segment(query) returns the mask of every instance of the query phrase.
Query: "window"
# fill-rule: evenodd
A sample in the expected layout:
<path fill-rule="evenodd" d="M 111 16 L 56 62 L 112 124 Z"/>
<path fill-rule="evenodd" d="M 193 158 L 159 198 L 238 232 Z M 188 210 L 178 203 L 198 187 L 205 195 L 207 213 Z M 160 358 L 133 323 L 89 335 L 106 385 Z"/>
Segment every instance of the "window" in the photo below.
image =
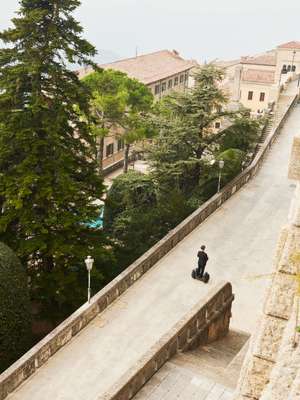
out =
<path fill-rule="evenodd" d="M 166 91 L 166 82 L 164 82 L 163 84 L 162 82 L 161 90 L 162 92 Z"/>
<path fill-rule="evenodd" d="M 106 146 L 106 157 L 108 157 L 112 155 L 113 155 L 114 151 L 114 144 L 112 143 Z"/>
<path fill-rule="evenodd" d="M 180 83 L 183 83 L 184 81 L 184 75 L 180 75 Z"/>
<path fill-rule="evenodd" d="M 260 101 L 263 102 L 265 101 L 265 94 L 266 93 L 262 92 L 260 94 Z"/>
<path fill-rule="evenodd" d="M 248 100 L 252 100 L 253 98 L 253 91 L 249 91 L 248 94 Z"/>
<path fill-rule="evenodd" d="M 171 89 L 173 85 L 173 80 L 169 80 L 168 83 L 168 89 Z"/>
<path fill-rule="evenodd" d="M 219 129 L 221 125 L 220 122 L 215 122 L 215 128 L 218 129 Z"/>
<path fill-rule="evenodd" d="M 118 152 L 123 150 L 124 148 L 124 140 L 122 139 L 118 139 L 118 145 L 117 143 Z"/>
<path fill-rule="evenodd" d="M 186 73 L 185 76 L 185 82 L 189 81 L 188 80 L 188 73 Z"/>
<path fill-rule="evenodd" d="M 155 95 L 159 94 L 160 92 L 160 85 L 155 85 Z"/>
<path fill-rule="evenodd" d="M 296 70 L 296 66 L 294 64 L 292 67 L 292 72 L 295 72 Z"/>
<path fill-rule="evenodd" d="M 174 84 L 174 86 L 177 86 L 178 84 L 178 77 L 175 77 Z"/>

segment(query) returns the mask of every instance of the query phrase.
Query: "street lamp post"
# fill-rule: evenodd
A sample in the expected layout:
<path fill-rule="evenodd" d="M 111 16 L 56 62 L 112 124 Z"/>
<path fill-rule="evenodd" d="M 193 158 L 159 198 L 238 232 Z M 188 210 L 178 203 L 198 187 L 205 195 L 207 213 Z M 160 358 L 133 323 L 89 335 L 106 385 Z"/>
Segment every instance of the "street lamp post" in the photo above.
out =
<path fill-rule="evenodd" d="M 221 180 L 222 170 L 224 166 L 224 160 L 220 159 L 222 160 L 219 160 L 219 170 L 218 185 L 218 191 L 216 192 L 219 192 L 221 187 Z"/>
<path fill-rule="evenodd" d="M 85 260 L 86 267 L 88 272 L 88 303 L 90 303 L 91 291 L 91 283 L 90 274 L 93 266 L 94 260 L 91 256 L 87 256 L 87 258 Z"/>

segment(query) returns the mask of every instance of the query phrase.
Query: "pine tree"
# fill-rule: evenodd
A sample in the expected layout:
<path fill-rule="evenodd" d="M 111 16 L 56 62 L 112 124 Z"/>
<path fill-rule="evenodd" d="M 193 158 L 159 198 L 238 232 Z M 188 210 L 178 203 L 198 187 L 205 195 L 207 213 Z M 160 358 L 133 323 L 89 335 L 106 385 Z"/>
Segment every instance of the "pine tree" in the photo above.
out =
<path fill-rule="evenodd" d="M 21 0 L 18 16 L 12 20 L 13 27 L 0 33 L 0 39 L 4 44 L 0 51 L 0 239 L 12 247 L 26 264 L 43 271 L 51 271 L 56 268 L 65 268 L 78 262 L 92 250 L 95 239 L 85 223 L 96 218 L 97 210 L 92 201 L 101 197 L 103 190 L 103 181 L 96 175 L 95 146 L 94 139 L 89 134 L 86 121 L 82 116 L 88 113 L 88 93 L 76 74 L 68 69 L 67 65 L 71 64 L 88 65 L 93 63 L 89 60 L 95 53 L 94 47 L 81 37 L 82 28 L 72 15 L 81 2 L 77 0 Z"/>
<path fill-rule="evenodd" d="M 228 99 L 220 84 L 223 79 L 223 71 L 212 64 L 208 64 L 195 71 L 194 76 L 195 83 L 194 87 L 182 93 L 176 92 L 165 98 L 157 107 L 156 128 L 159 133 L 148 150 L 148 155 L 154 176 L 158 183 L 161 190 L 167 194 L 170 187 L 175 187 L 188 198 L 195 189 L 207 178 L 206 174 L 210 159 L 218 157 L 220 152 L 228 149 L 227 145 L 238 145 L 237 136 L 250 136 L 242 150 L 244 150 L 255 143 L 260 129 L 260 122 L 254 122 L 247 116 L 248 112 L 245 108 L 232 112 L 228 106 Z M 230 128 L 216 130 L 214 122 L 225 121 Z M 240 145 L 245 144 L 240 141 Z"/>

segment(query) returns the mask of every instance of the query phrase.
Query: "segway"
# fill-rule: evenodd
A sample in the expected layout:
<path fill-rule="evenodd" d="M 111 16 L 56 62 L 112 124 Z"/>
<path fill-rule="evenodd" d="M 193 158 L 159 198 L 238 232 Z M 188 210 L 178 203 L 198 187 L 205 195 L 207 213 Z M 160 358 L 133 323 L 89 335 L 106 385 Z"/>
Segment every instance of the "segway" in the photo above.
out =
<path fill-rule="evenodd" d="M 197 269 L 193 269 L 191 275 L 193 279 L 196 279 L 201 281 L 205 283 L 209 283 L 208 282 L 210 278 L 210 276 L 206 271 L 201 278 L 197 273 Z"/>

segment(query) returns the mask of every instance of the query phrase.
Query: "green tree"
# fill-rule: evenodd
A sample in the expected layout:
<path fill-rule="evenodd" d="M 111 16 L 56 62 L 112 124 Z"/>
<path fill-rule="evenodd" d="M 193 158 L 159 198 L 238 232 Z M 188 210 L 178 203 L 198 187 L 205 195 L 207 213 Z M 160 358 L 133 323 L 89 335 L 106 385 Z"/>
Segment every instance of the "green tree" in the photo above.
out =
<path fill-rule="evenodd" d="M 95 48 L 82 38 L 82 28 L 72 15 L 81 2 L 77 0 L 22 0 L 18 17 L 13 19 L 13 27 L 0 33 L 0 38 L 5 45 L 0 51 L 0 203 L 0 238 L 13 248 L 33 273 L 41 270 L 48 272 L 59 269 L 67 271 L 69 267 L 79 265 L 88 253 L 93 253 L 94 246 L 101 246 L 101 240 L 97 240 L 97 233 L 88 228 L 84 222 L 96 219 L 98 210 L 93 201 L 102 197 L 103 183 L 96 173 L 95 142 L 89 133 L 87 124 L 82 117 L 88 113 L 89 109 L 87 89 L 74 73 L 67 68 L 66 63 L 92 64 L 90 59 L 95 53 Z"/>
<path fill-rule="evenodd" d="M 128 172 L 128 167 L 130 148 L 132 144 L 151 136 L 153 132 L 147 116 L 151 109 L 153 101 L 153 96 L 150 90 L 145 85 L 121 72 L 112 70 L 105 70 L 100 72 L 95 72 L 87 76 L 83 81 L 91 91 L 92 95 L 90 101 L 91 110 L 93 117 L 91 123 L 91 130 L 95 136 L 99 139 L 98 156 L 98 163 L 101 171 L 102 167 L 104 144 L 104 138 L 109 135 L 116 135 L 116 131 L 120 131 L 120 137 L 125 141 L 124 162 L 124 172 Z"/>
<path fill-rule="evenodd" d="M 220 171 L 219 166 L 219 161 L 222 160 L 224 161 L 224 166 L 221 172 L 221 176 L 220 185 L 221 188 L 229 182 L 242 171 L 243 164 L 245 157 L 245 152 L 238 149 L 230 148 L 218 154 L 215 161 L 213 165 L 206 165 L 206 167 L 199 183 L 199 187 L 194 191 L 193 196 L 193 200 L 201 200 L 202 203 L 207 200 L 217 192 L 218 187 L 218 183 Z"/>
<path fill-rule="evenodd" d="M 199 187 L 205 187 L 208 174 L 208 164 L 211 159 L 217 157 L 220 152 L 226 149 L 221 147 L 223 139 L 228 131 L 227 138 L 239 134 L 250 126 L 247 145 L 254 139 L 254 134 L 258 129 L 258 125 L 247 117 L 245 109 L 235 112 L 229 111 L 227 105 L 228 100 L 219 85 L 223 78 L 223 71 L 210 64 L 198 70 L 195 74 L 195 86 L 183 93 L 175 93 L 167 97 L 156 108 L 156 128 L 159 133 L 148 150 L 148 155 L 152 169 L 160 190 L 167 192 L 170 187 L 175 187 L 182 192 L 187 199 L 192 197 L 196 191 L 200 199 Z M 225 121 L 231 127 L 216 132 L 214 127 L 216 122 L 221 120 Z"/>
<path fill-rule="evenodd" d="M 118 128 L 118 124 L 122 119 L 126 111 L 127 101 L 128 97 L 127 86 L 128 77 L 122 72 L 111 70 L 103 70 L 94 72 L 85 77 L 83 81 L 90 90 L 91 94 L 90 103 L 90 108 L 92 116 L 90 123 L 90 128 L 97 141 L 97 160 L 99 169 L 101 172 L 103 168 L 104 146 L 104 138 L 110 135 L 114 135 L 113 128 Z"/>
<path fill-rule="evenodd" d="M 186 203 L 181 193 L 174 189 L 170 189 L 166 197 L 158 195 L 154 181 L 151 175 L 147 175 L 134 171 L 130 171 L 126 174 L 121 175 L 115 179 L 111 188 L 108 193 L 105 208 L 104 221 L 105 230 L 111 234 L 112 238 L 115 243 L 115 247 L 118 267 L 122 269 L 126 267 L 145 252 L 158 241 L 171 229 L 184 219 L 193 210 Z"/>
<path fill-rule="evenodd" d="M 123 137 L 125 142 L 124 163 L 124 173 L 127 173 L 128 169 L 129 157 L 131 145 L 142 140 L 153 137 L 156 134 L 151 121 L 148 117 L 153 105 L 153 96 L 149 88 L 135 79 L 128 78 L 126 84 L 128 95 L 125 114 L 120 124 L 124 131 Z"/>
<path fill-rule="evenodd" d="M 115 244 L 119 267 L 124 268 L 145 251 L 157 240 L 153 238 L 155 225 L 158 223 L 155 217 L 157 204 L 154 184 L 150 176 L 134 171 L 129 171 L 127 174 L 123 174 L 114 179 L 113 184 L 107 195 L 104 212 L 104 229 L 111 234 Z"/>
<path fill-rule="evenodd" d="M 159 181 L 165 186 L 177 187 L 187 195 L 198 184 L 203 168 L 203 157 L 214 150 L 216 141 L 220 134 L 216 134 L 213 128 L 214 122 L 232 114 L 224 110 L 227 103 L 227 98 L 219 87 L 219 84 L 223 78 L 223 71 L 211 65 L 207 65 L 195 73 L 195 87 L 183 93 L 178 92 L 166 97 L 157 107 L 156 127 L 159 133 L 153 144 L 149 149 L 149 159 Z"/>
<path fill-rule="evenodd" d="M 29 293 L 27 285 L 27 279 L 25 271 L 16 255 L 8 246 L 0 242 L 0 372 L 4 370 L 13 362 L 21 356 L 27 351 L 31 343 L 31 321 L 30 308 Z"/>
<path fill-rule="evenodd" d="M 231 125 L 225 130 L 224 134 L 221 139 L 220 144 L 220 151 L 224 151 L 231 148 L 243 150 L 245 153 L 254 151 L 254 149 L 262 132 L 263 127 L 265 126 L 267 122 L 266 118 L 254 119 L 248 117 L 246 109 L 245 112 L 238 114 Z"/>

